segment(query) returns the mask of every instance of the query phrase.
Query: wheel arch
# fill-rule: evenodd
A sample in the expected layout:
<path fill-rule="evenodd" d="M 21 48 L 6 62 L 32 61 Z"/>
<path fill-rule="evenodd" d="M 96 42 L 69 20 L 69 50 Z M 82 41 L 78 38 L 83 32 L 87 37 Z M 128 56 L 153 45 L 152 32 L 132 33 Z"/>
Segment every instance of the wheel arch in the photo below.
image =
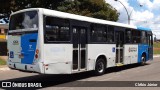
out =
<path fill-rule="evenodd" d="M 106 68 L 107 68 L 107 59 L 106 55 L 102 54 L 101 54 L 99 55 L 98 55 L 95 61 L 95 65 L 93 66 L 95 66 L 97 61 L 99 58 L 103 58 L 104 59 Z M 94 68 L 95 70 L 95 67 Z"/>
<path fill-rule="evenodd" d="M 145 56 L 145 59 L 147 57 L 147 53 L 145 52 L 144 52 L 140 55 L 142 56 L 140 57 Z"/>

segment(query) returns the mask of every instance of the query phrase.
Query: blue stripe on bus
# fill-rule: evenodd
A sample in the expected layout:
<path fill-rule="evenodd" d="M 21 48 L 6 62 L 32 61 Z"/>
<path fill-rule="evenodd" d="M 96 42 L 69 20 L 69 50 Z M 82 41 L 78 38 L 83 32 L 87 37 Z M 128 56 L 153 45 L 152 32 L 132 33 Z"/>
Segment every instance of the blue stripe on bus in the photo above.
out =
<path fill-rule="evenodd" d="M 151 29 L 150 28 L 140 27 L 142 26 L 137 26 L 137 29 L 140 30 L 151 31 Z"/>
<path fill-rule="evenodd" d="M 139 44 L 138 47 L 138 63 L 142 62 L 141 61 L 142 54 L 145 53 L 146 55 L 146 60 L 149 60 L 148 57 L 149 59 L 148 54 L 148 47 L 150 47 L 146 44 Z"/>
<path fill-rule="evenodd" d="M 33 62 L 33 61 L 35 54 L 36 47 L 37 45 L 37 38 L 38 34 L 37 33 L 34 33 L 30 34 L 26 34 L 21 36 L 21 43 L 22 51 L 21 52 L 24 56 L 25 57 L 21 59 L 21 63 L 26 64 L 32 64 Z M 30 41 L 32 40 L 36 40 L 36 41 L 32 42 Z"/>

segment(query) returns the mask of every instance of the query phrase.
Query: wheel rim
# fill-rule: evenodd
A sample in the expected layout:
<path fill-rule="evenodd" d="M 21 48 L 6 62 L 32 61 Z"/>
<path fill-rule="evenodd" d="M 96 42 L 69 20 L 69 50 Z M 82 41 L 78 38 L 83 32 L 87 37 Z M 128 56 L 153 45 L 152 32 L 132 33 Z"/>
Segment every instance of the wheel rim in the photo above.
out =
<path fill-rule="evenodd" d="M 97 66 L 98 73 L 99 71 L 101 74 L 104 70 L 104 66 L 103 62 L 99 62 Z"/>
<path fill-rule="evenodd" d="M 140 59 L 142 59 L 142 64 L 146 63 L 145 62 L 145 57 L 144 56 Z"/>

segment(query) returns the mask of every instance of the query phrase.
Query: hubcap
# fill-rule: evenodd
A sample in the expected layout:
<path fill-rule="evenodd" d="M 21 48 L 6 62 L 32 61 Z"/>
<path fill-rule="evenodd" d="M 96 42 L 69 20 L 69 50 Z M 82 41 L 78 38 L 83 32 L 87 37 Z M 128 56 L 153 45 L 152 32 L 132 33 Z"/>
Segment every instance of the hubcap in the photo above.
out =
<path fill-rule="evenodd" d="M 144 65 L 145 61 L 145 57 L 140 58 L 142 59 L 142 62 Z"/>
<path fill-rule="evenodd" d="M 102 73 L 104 69 L 104 65 L 103 62 L 99 62 L 97 66 L 98 70 L 98 72 Z"/>

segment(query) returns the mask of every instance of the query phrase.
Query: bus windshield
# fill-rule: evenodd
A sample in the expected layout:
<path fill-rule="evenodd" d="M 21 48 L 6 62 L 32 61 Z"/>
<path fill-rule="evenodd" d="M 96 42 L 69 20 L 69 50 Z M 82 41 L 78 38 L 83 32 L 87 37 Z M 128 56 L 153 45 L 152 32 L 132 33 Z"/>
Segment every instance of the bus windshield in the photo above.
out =
<path fill-rule="evenodd" d="M 10 25 L 9 30 L 25 29 L 32 28 L 38 28 L 38 16 L 37 11 L 26 11 L 28 12 L 24 12 L 12 15 L 10 21 Z"/>

